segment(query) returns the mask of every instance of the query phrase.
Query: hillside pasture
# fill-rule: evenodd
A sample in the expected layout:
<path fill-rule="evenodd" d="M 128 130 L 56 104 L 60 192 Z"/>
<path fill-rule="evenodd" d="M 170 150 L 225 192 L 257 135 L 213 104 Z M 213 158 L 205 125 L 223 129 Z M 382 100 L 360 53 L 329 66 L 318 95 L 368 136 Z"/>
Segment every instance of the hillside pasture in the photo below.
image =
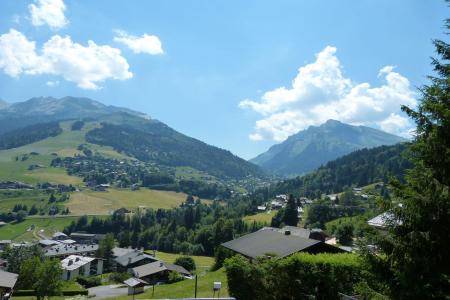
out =
<path fill-rule="evenodd" d="M 64 205 L 70 209 L 71 214 L 79 215 L 88 214 L 100 214 L 109 215 L 115 210 L 124 207 L 129 209 L 144 208 L 149 208 L 156 209 L 160 208 L 167 209 L 177 207 L 186 200 L 187 196 L 186 194 L 169 191 L 163 191 L 141 188 L 140 190 L 134 191 L 127 189 L 109 189 L 104 192 L 91 191 L 87 190 L 72 193 L 69 201 Z"/>

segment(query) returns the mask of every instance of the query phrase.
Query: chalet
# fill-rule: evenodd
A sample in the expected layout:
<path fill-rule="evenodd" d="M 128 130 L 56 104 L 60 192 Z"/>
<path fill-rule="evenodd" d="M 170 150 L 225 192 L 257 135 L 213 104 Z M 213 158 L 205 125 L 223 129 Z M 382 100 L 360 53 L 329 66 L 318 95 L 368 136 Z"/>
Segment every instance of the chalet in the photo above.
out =
<path fill-rule="evenodd" d="M 262 205 L 264 206 L 257 206 L 257 210 L 260 211 L 266 211 L 266 206 Z"/>
<path fill-rule="evenodd" d="M 271 200 L 271 205 L 272 209 L 279 209 L 283 207 L 284 205 L 284 203 L 277 200 L 273 200 L 272 202 Z"/>
<path fill-rule="evenodd" d="M 9 299 L 13 293 L 14 287 L 16 283 L 18 278 L 18 274 L 16 274 L 0 270 L 0 300 Z"/>
<path fill-rule="evenodd" d="M 61 232 L 55 232 L 52 237 L 52 240 L 64 240 L 68 239 L 68 236 L 65 234 Z"/>
<path fill-rule="evenodd" d="M 33 186 L 19 181 L 4 181 L 0 182 L 0 189 L 33 189 Z"/>
<path fill-rule="evenodd" d="M 88 257 L 75 255 L 70 255 L 61 261 L 61 265 L 63 270 L 62 280 L 71 280 L 76 278 L 80 276 L 84 276 L 99 275 L 103 273 L 103 260 L 92 257 Z"/>
<path fill-rule="evenodd" d="M 381 214 L 367 221 L 368 225 L 382 231 L 386 230 L 389 225 L 400 224 L 400 222 L 399 221 L 394 219 L 395 218 L 393 214 L 394 213 L 392 213 L 388 211 Z"/>
<path fill-rule="evenodd" d="M 148 282 L 155 283 L 159 282 L 163 282 L 167 280 L 170 272 L 175 272 L 180 274 L 183 276 L 190 278 L 191 274 L 183 267 L 178 265 L 166 263 L 161 261 L 156 261 L 151 263 L 139 266 L 131 269 L 131 274 L 137 278 L 142 279 Z"/>
<path fill-rule="evenodd" d="M 0 252 L 4 250 L 11 245 L 12 241 L 11 243 L 11 240 L 0 240 Z"/>
<path fill-rule="evenodd" d="M 130 249 L 131 251 L 124 252 L 120 255 L 115 257 L 114 261 L 116 264 L 117 271 L 121 272 L 125 272 L 135 267 L 154 262 L 158 260 L 153 256 L 145 253 L 141 250 L 137 249 Z M 119 253 L 119 250 L 114 251 L 113 249 L 113 253 Z M 123 249 L 122 247 L 118 249 Z"/>
<path fill-rule="evenodd" d="M 341 249 L 327 244 L 322 241 L 300 236 L 300 234 L 291 234 L 290 230 L 281 231 L 275 228 L 266 227 L 260 230 L 222 244 L 221 246 L 240 254 L 248 258 L 253 259 L 260 256 L 275 255 L 280 258 L 286 257 L 298 252 L 305 252 L 314 254 L 319 253 L 335 253 L 344 252 Z"/>

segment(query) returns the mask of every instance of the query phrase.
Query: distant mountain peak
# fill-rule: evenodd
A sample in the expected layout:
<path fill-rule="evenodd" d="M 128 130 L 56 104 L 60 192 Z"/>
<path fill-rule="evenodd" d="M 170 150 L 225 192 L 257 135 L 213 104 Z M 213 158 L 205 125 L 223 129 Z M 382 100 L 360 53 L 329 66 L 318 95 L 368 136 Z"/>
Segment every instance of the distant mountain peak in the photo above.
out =
<path fill-rule="evenodd" d="M 261 154 L 250 161 L 269 171 L 283 175 L 297 175 L 309 172 L 332 160 L 356 150 L 364 148 L 371 148 L 383 145 L 390 145 L 405 141 L 406 139 L 372 128 L 364 126 L 356 126 L 347 124 L 336 120 L 331 119 L 318 126 L 311 126 L 304 130 L 292 135 L 282 143 L 274 145 L 266 152 Z"/>

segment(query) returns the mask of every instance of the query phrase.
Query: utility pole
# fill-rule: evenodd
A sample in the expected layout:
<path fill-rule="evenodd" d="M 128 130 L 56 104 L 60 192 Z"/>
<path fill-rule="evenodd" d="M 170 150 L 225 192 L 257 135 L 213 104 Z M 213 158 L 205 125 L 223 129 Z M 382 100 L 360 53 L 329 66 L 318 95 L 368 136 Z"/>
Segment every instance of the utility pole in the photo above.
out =
<path fill-rule="evenodd" d="M 195 275 L 195 298 L 197 298 L 197 275 Z"/>

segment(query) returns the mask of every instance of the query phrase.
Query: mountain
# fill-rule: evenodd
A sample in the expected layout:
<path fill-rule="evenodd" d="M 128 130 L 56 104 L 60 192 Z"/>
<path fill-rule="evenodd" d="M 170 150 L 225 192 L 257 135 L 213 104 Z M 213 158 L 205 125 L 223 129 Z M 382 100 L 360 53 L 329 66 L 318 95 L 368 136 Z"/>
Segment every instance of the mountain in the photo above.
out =
<path fill-rule="evenodd" d="M 0 109 L 0 149 L 9 149 L 28 145 L 27 150 L 37 142 L 52 138 L 52 152 L 59 152 L 55 148 L 55 144 L 60 146 L 64 153 L 74 153 L 78 145 L 85 143 L 92 145 L 110 146 L 118 156 L 124 154 L 142 161 L 165 167 L 189 167 L 220 178 L 238 179 L 248 176 L 262 176 L 263 172 L 259 167 L 236 156 L 230 152 L 208 144 L 180 133 L 163 123 L 144 114 L 124 108 L 109 106 L 87 98 L 66 97 L 59 99 L 48 97 L 38 97 L 24 102 L 12 104 Z M 71 124 L 75 120 L 84 120 L 83 131 L 75 134 Z M 78 141 L 74 144 L 74 135 Z M 71 145 L 68 150 L 67 144 Z"/>
<path fill-rule="evenodd" d="M 276 183 L 269 188 L 270 196 L 281 194 L 290 193 L 299 194 L 306 197 L 317 198 L 324 193 L 329 194 L 342 192 L 345 188 L 365 186 L 372 183 L 381 182 L 387 182 L 391 176 L 395 177 L 400 180 L 403 180 L 407 169 L 410 169 L 413 165 L 407 158 L 407 153 L 410 143 L 400 143 L 394 145 L 377 147 L 370 149 L 361 149 L 329 162 L 315 171 L 308 174 Z M 267 189 L 260 192 L 265 193 Z"/>
<path fill-rule="evenodd" d="M 7 108 L 5 107 L 10 106 L 8 105 L 10 104 L 5 101 L 1 99 L 0 100 L 0 109 Z"/>
<path fill-rule="evenodd" d="M 88 98 L 72 97 L 55 98 L 51 97 L 35 97 L 23 102 L 19 102 L 10 104 L 0 102 L 0 134 L 10 130 L 16 129 L 25 126 L 44 122 L 73 119 L 77 119 L 96 118 L 100 116 L 116 112 L 124 112 L 146 118 L 146 115 L 129 109 L 105 105 L 99 102 Z"/>
<path fill-rule="evenodd" d="M 279 144 L 273 146 L 266 152 L 249 161 L 260 166 L 265 170 L 281 175 L 298 175 L 306 173 L 315 169 L 328 162 L 358 149 L 371 148 L 383 145 L 392 145 L 400 142 L 407 141 L 405 139 L 379 130 L 363 126 L 354 126 L 334 120 L 330 120 L 319 126 L 311 126 L 307 129 L 291 136 L 285 141 Z"/>

